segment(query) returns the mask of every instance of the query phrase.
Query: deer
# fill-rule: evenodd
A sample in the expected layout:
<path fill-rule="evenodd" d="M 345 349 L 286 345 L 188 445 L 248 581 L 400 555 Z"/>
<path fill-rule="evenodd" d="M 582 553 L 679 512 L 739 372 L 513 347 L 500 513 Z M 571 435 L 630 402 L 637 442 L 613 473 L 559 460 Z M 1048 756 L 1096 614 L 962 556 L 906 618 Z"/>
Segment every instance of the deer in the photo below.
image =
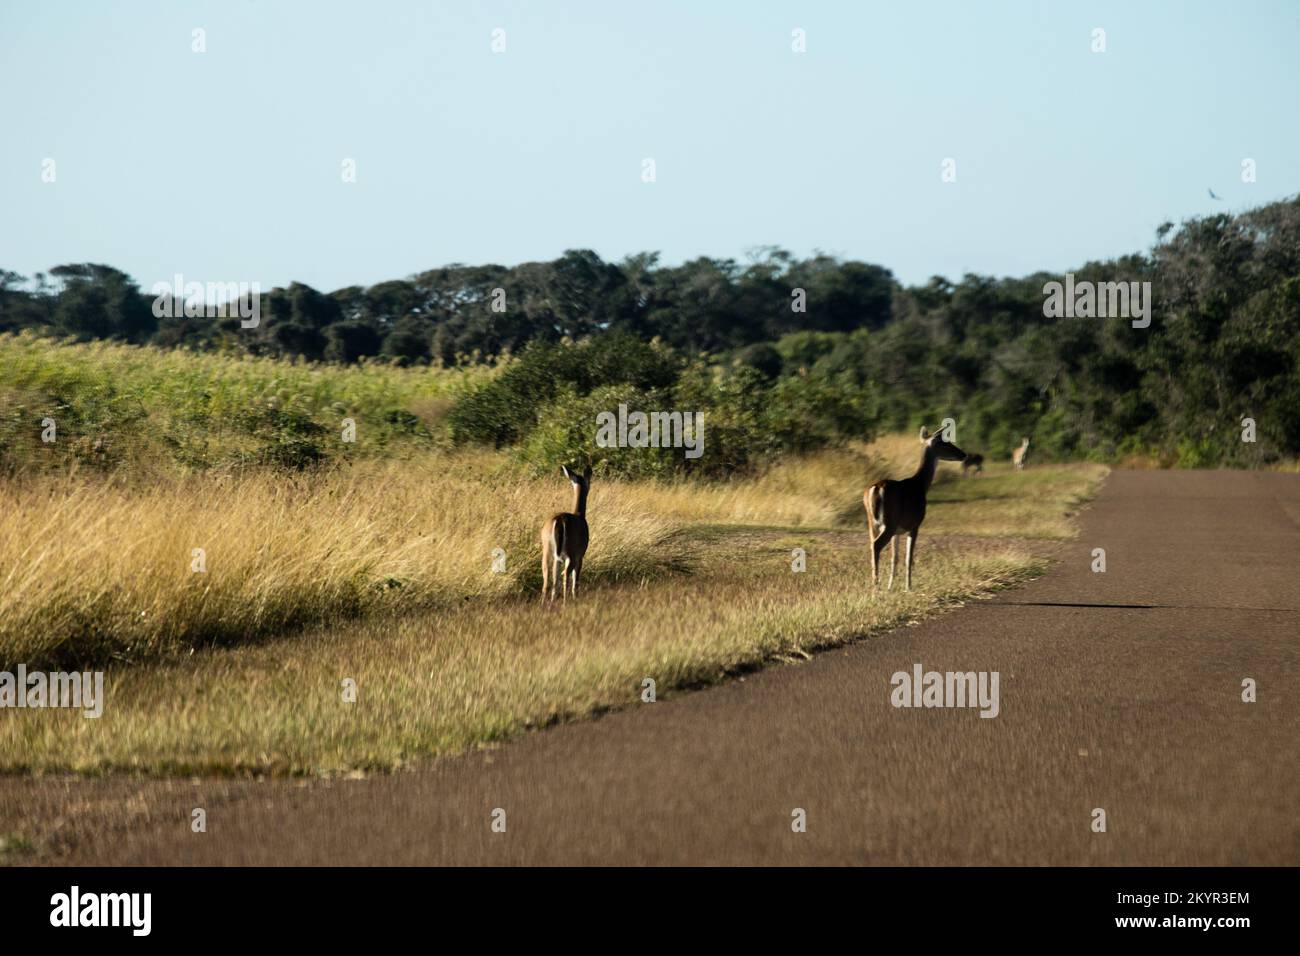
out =
<path fill-rule="evenodd" d="M 976 474 L 982 473 L 983 455 L 972 452 L 963 459 L 961 464 L 963 477 L 965 477 L 972 468 Z"/>
<path fill-rule="evenodd" d="M 1022 438 L 1022 444 L 1013 451 L 1012 461 L 1017 470 L 1023 470 L 1025 457 L 1030 443 L 1030 438 L 1026 436 Z"/>
<path fill-rule="evenodd" d="M 891 564 L 888 589 L 892 591 L 897 562 L 897 534 L 903 532 L 907 534 L 906 573 L 906 589 L 910 593 L 917 535 L 926 513 L 926 496 L 935 476 L 939 461 L 963 461 L 967 456 L 959 447 L 943 438 L 942 431 L 931 434 L 924 426 L 920 429 L 920 440 L 924 448 L 923 459 L 916 473 L 908 478 L 898 480 L 886 479 L 871 485 L 864 493 L 872 551 L 872 591 L 878 588 L 878 567 L 881 553 L 887 543 L 891 549 Z"/>
<path fill-rule="evenodd" d="M 586 518 L 586 506 L 592 470 L 589 463 L 581 474 L 562 465 L 562 472 L 572 485 L 574 493 L 574 505 L 571 513 L 557 513 L 546 521 L 541 532 L 542 570 L 542 600 L 555 601 L 555 585 L 559 583 L 563 599 L 567 602 L 570 593 L 576 599 L 579 579 L 585 554 L 589 543 L 589 530 Z"/>

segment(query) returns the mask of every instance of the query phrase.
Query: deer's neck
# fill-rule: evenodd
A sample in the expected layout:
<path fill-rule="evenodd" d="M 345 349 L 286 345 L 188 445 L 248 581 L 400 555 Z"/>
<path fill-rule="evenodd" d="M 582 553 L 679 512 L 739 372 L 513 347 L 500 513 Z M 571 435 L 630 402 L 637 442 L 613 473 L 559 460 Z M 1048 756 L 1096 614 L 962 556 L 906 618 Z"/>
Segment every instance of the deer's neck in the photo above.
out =
<path fill-rule="evenodd" d="M 575 487 L 573 513 L 578 516 L 585 517 L 585 513 L 587 501 L 588 488 Z"/>
<path fill-rule="evenodd" d="M 925 449 L 923 459 L 917 471 L 913 477 L 921 483 L 924 489 L 928 490 L 934 479 L 937 466 L 937 455 L 928 445 Z"/>

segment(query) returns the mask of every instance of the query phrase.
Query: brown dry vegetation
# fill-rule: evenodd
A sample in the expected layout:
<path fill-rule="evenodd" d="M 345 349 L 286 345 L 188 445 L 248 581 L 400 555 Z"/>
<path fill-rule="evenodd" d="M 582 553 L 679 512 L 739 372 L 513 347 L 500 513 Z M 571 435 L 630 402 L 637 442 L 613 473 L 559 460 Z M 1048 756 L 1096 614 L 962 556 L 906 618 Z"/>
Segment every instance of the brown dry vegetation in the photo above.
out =
<path fill-rule="evenodd" d="M 0 722 L 0 767 L 10 772 L 80 771 L 319 773 L 396 768 L 418 759 L 498 740 L 524 729 L 635 703 L 647 676 L 662 695 L 762 664 L 867 635 L 1033 574 L 1044 565 L 1039 541 L 1069 536 L 1071 514 L 1105 474 L 1096 466 L 1045 466 L 1018 473 L 994 464 L 983 477 L 963 479 L 946 469 L 933 491 L 912 594 L 871 595 L 860 495 L 866 482 L 913 469 L 919 449 L 914 438 L 875 447 L 842 449 L 784 464 L 759 477 L 720 483 L 595 481 L 591 495 L 590 585 L 576 606 L 542 609 L 537 602 L 538 564 L 532 541 L 545 515 L 569 503 L 564 481 L 527 479 L 497 454 L 431 455 L 404 462 L 358 463 L 311 483 L 269 474 L 185 479 L 134 488 L 76 478 L 45 486 L 0 484 L 0 647 L 9 663 L 88 654 L 106 671 L 107 703 L 99 720 L 70 711 L 25 711 Z M 808 572 L 792 574 L 789 558 L 795 546 L 808 550 Z M 491 573 L 492 549 L 507 551 L 507 574 Z M 206 549 L 207 573 L 190 571 L 193 547 Z M 342 701 L 342 681 L 356 681 L 357 702 Z"/>

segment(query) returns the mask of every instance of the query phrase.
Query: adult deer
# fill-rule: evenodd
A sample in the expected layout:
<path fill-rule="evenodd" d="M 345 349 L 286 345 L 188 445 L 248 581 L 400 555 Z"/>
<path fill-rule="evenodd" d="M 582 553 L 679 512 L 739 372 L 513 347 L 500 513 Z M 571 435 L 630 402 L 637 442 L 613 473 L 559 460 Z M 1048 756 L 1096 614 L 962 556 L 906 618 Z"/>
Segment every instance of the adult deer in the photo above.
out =
<path fill-rule="evenodd" d="M 910 591 L 917 533 L 926 514 L 926 498 L 940 460 L 961 461 L 967 456 L 959 448 L 942 437 L 942 431 L 931 434 L 923 426 L 920 431 L 920 440 L 924 447 L 923 459 L 916 473 L 908 478 L 897 480 L 882 480 L 869 487 L 864 495 L 872 548 L 872 572 L 873 590 L 878 586 L 878 560 L 886 544 L 891 547 L 891 565 L 888 589 L 892 590 L 897 561 L 897 533 L 907 533 L 906 576 L 906 589 Z"/>
<path fill-rule="evenodd" d="M 554 514 L 543 526 L 541 534 L 543 588 L 543 600 L 555 600 L 555 584 L 559 582 L 563 598 L 567 601 L 570 592 L 576 599 L 578 583 L 585 554 L 589 541 L 589 530 L 585 514 L 589 487 L 592 471 L 589 463 L 581 475 L 562 465 L 563 472 L 574 488 L 573 512 Z"/>
<path fill-rule="evenodd" d="M 1025 459 L 1030 442 L 1029 436 L 1025 436 L 1022 440 L 1022 444 L 1013 451 L 1013 464 L 1017 470 L 1023 470 Z"/>

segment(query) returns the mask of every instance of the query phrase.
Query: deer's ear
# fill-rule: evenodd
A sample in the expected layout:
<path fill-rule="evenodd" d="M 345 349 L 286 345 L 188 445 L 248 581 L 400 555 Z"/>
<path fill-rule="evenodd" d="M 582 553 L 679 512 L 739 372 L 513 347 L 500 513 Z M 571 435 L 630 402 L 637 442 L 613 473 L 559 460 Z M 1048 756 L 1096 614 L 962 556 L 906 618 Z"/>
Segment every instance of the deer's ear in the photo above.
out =
<path fill-rule="evenodd" d="M 566 465 L 562 465 L 562 471 L 564 475 L 568 480 L 572 481 L 574 477 Z"/>
<path fill-rule="evenodd" d="M 920 440 L 923 442 L 927 441 L 929 437 L 928 429 L 923 425 L 920 430 Z"/>

